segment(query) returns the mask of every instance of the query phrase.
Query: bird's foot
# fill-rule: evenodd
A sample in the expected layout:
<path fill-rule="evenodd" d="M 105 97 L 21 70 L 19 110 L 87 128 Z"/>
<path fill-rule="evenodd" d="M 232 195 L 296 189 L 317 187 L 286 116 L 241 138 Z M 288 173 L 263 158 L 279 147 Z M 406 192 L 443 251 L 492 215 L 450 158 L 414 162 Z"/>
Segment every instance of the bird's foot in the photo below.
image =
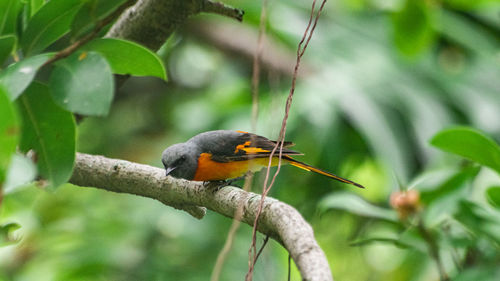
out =
<path fill-rule="evenodd" d="M 224 180 L 208 181 L 204 182 L 204 186 L 208 188 L 213 189 L 213 193 L 215 193 L 221 189 L 221 188 L 232 185 L 233 186 L 235 186 L 240 188 L 242 187 L 233 183 L 237 181 L 245 178 L 243 177 L 245 176 L 241 177 L 230 179 Z"/>

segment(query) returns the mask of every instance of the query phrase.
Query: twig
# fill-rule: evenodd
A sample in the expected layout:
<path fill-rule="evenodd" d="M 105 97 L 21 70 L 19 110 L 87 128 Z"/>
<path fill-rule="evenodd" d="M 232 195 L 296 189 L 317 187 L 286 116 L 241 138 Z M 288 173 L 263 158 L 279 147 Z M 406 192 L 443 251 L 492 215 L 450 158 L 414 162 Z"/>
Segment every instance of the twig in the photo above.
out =
<path fill-rule="evenodd" d="M 288 273 L 287 277 L 288 275 L 287 280 L 290 281 L 291 279 L 291 256 L 289 253 L 288 258 Z"/>
<path fill-rule="evenodd" d="M 256 255 L 255 241 L 256 239 L 256 231 L 258 224 L 258 220 L 262 211 L 263 201 L 273 185 L 281 167 L 282 153 L 286 131 L 286 126 L 293 97 L 295 90 L 296 80 L 301 59 L 304 54 L 313 33 L 322 10 L 327 0 L 323 0 L 323 1 L 315 17 L 314 14 L 316 0 L 313 0 L 312 5 L 311 12 L 308 24 L 301 40 L 298 45 L 297 52 L 297 58 L 292 79 L 292 84 L 286 103 L 285 112 L 278 140 L 269 157 L 269 161 L 264 182 L 261 200 L 254 223 L 252 237 L 252 243 L 249 252 L 249 256 Z M 277 150 L 279 146 L 279 159 L 277 169 L 269 185 L 267 185 L 270 173 L 270 169 L 274 155 Z M 251 278 L 246 280 L 251 280 L 252 273 L 255 265 L 251 262 L 247 275 Z M 311 29 L 311 24 L 314 18 L 314 23 Z M 303 44 L 305 40 L 305 44 Z"/>
<path fill-rule="evenodd" d="M 213 2 L 208 0 L 204 0 L 202 8 L 201 11 L 204 12 L 217 14 L 233 18 L 241 22 L 243 19 L 244 11 L 240 9 L 234 8 L 219 2 Z"/>
<path fill-rule="evenodd" d="M 43 65 L 44 66 L 54 63 L 54 62 L 69 56 L 85 44 L 96 37 L 103 28 L 114 20 L 121 15 L 124 10 L 133 5 L 134 5 L 137 0 L 129 0 L 121 5 L 114 11 L 109 15 L 103 19 L 96 23 L 95 27 L 92 31 L 76 41 L 71 45 L 55 54 L 53 57 L 46 61 Z"/>
<path fill-rule="evenodd" d="M 269 236 L 266 236 L 263 241 L 263 243 L 260 248 L 259 251 L 258 251 L 254 261 L 254 265 L 255 263 L 265 247 L 269 239 Z"/>

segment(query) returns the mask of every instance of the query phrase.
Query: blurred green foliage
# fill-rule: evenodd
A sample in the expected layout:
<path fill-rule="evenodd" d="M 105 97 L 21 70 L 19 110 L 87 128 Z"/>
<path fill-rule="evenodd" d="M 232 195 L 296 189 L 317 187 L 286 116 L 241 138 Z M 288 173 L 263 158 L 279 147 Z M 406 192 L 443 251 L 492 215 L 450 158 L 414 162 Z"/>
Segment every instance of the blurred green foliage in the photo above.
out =
<path fill-rule="evenodd" d="M 296 149 L 306 154 L 300 159 L 365 185 L 364 191 L 289 167 L 283 168 L 270 195 L 296 207 L 312 225 L 316 236 L 329 261 L 335 280 L 439 280 L 438 270 L 430 249 L 433 242 L 437 246 L 442 267 L 452 280 L 498 280 L 500 256 L 499 192 L 500 88 L 500 2 L 493 0 L 470 1 L 464 0 L 423 1 L 417 0 L 344 0 L 327 2 L 309 47 L 303 59 L 286 135 L 296 143 Z M 53 193 L 43 190 L 44 180 L 32 183 L 35 172 L 57 185 L 68 180 L 75 150 L 160 166 L 160 153 L 166 146 L 185 140 L 200 132 L 215 129 L 250 130 L 252 48 L 255 44 L 261 9 L 259 1 L 223 1 L 246 11 L 243 24 L 214 15 L 200 15 L 190 19 L 187 25 L 176 32 L 156 55 L 128 41 L 97 39 L 75 56 L 56 63 L 53 69 L 39 69 L 51 55 L 90 31 L 96 23 L 125 1 L 7 0 L 0 0 L 0 144 L 0 268 L 0 280 L 207 280 L 227 234 L 231 220 L 210 212 L 201 222 L 152 200 L 64 184 Z M 310 14 L 309 1 L 269 1 L 267 33 L 274 48 L 267 48 L 261 77 L 257 133 L 275 139 L 279 131 L 297 46 Z M 73 122 L 70 114 L 79 110 L 66 106 L 31 116 L 22 102 L 31 99 L 32 105 L 56 107 L 44 89 L 30 94 L 30 89 L 48 87 L 52 99 L 83 106 L 109 113 L 106 117 L 87 117 L 77 127 L 77 139 L 58 135 Z M 287 268 L 287 252 L 274 242 L 269 243 L 258 262 L 254 280 L 285 280 Z M 251 228 L 242 225 L 223 271 L 222 280 L 242 280 L 246 270 Z M 36 164 L 15 152 L 13 144 L 26 137 L 26 120 L 45 126 L 38 134 L 39 145 L 21 145 L 20 150 L 48 146 L 52 162 L 43 161 Z M 93 84 L 93 77 L 109 78 L 112 73 L 157 77 L 132 77 L 114 93 L 115 85 L 75 97 L 69 94 Z M 88 69 L 75 62 L 89 56 L 97 55 L 108 68 L 92 63 Z M 220 37 L 207 32 L 206 26 L 227 31 L 230 36 Z M 63 72 L 81 74 L 75 79 L 60 79 Z M 263 177 L 260 173 L 253 188 L 259 193 Z M 297 270 L 292 267 L 292 280 L 301 280 Z M 102 96 L 114 97 L 112 103 L 104 104 Z M 69 89 L 58 96 L 51 89 Z M 284 71 L 280 64 L 290 65 L 290 71 Z M 47 172 L 47 167 L 63 167 Z M 56 111 L 67 117 L 54 116 Z M 165 64 L 169 81 L 163 71 Z"/>

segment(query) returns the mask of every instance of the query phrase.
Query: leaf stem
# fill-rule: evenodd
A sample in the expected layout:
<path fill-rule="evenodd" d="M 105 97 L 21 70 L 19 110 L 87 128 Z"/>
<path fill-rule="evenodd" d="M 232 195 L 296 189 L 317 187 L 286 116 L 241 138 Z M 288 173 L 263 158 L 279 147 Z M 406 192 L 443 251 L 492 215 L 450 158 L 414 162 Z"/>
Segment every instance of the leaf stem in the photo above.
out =
<path fill-rule="evenodd" d="M 434 260 L 436 264 L 439 273 L 440 279 L 442 281 L 447 281 L 450 279 L 447 275 L 441 260 L 439 253 L 439 248 L 433 236 L 428 230 L 425 226 L 422 219 L 420 217 L 418 220 L 417 228 L 420 233 L 424 239 L 427 243 L 428 249 L 430 255 Z"/>

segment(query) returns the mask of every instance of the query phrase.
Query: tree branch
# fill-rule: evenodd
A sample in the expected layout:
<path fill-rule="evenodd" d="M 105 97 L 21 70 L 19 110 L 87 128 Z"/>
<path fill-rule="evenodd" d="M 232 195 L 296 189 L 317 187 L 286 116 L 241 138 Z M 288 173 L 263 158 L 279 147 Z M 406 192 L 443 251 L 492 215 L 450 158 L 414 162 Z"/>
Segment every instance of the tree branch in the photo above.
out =
<path fill-rule="evenodd" d="M 241 21 L 243 15 L 243 11 L 226 5 L 205 0 L 139 0 L 135 5 L 123 13 L 122 15 L 107 33 L 106 37 L 122 38 L 134 41 L 143 45 L 155 51 L 159 49 L 166 40 L 178 27 L 184 23 L 189 16 L 204 12 L 215 13 L 221 15 L 232 17 Z"/>
<path fill-rule="evenodd" d="M 131 162 L 80 153 L 77 153 L 75 167 L 70 183 L 81 186 L 97 188 L 120 193 L 128 193 L 151 198 L 178 209 L 184 210 L 197 218 L 202 218 L 205 213 L 204 207 L 228 217 L 233 217 L 239 205 L 243 202 L 244 208 L 242 221 L 252 226 L 260 200 L 260 195 L 249 193 L 234 187 L 225 187 L 216 192 L 212 188 L 208 188 L 199 182 L 194 182 L 166 177 L 163 169 Z M 300 271 L 304 280 L 325 281 L 333 280 L 327 260 L 323 252 L 315 240 L 312 228 L 293 207 L 272 198 L 266 198 L 259 223 L 258 231 L 273 238 L 280 243 L 288 250 Z"/>

